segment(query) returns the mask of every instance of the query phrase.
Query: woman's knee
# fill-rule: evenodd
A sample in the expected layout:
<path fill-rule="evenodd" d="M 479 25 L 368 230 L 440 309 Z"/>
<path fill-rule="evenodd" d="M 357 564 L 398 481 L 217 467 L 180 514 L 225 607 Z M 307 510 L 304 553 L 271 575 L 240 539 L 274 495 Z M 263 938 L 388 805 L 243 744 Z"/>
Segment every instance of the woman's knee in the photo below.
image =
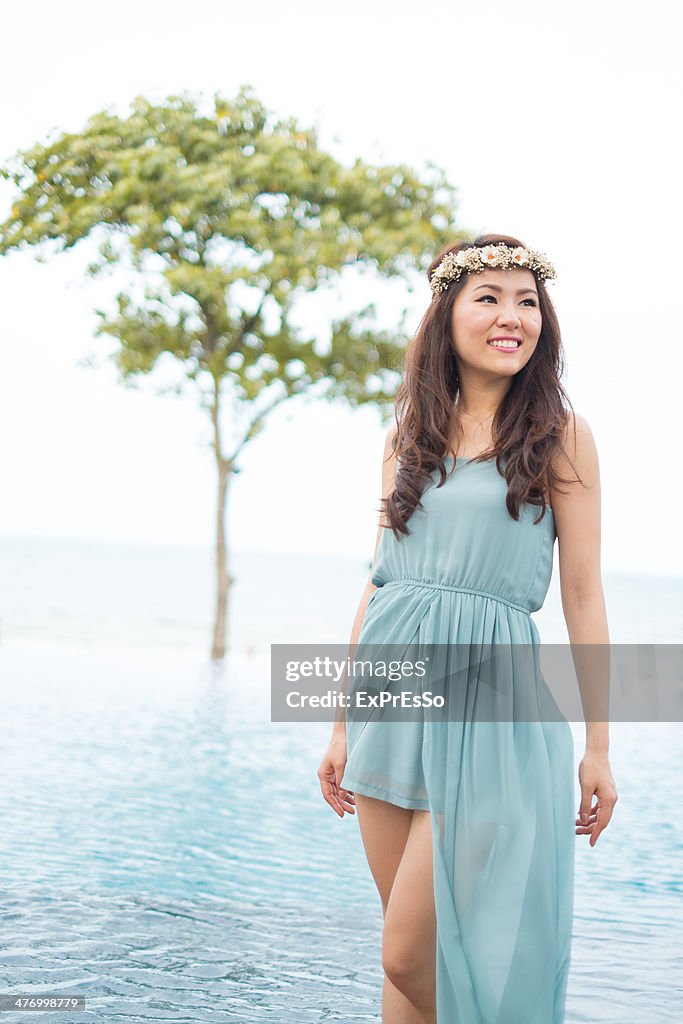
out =
<path fill-rule="evenodd" d="M 415 977 L 419 975 L 422 967 L 419 947 L 412 941 L 410 934 L 395 928 L 385 927 L 382 945 L 382 965 L 384 972 L 392 983 L 400 990 L 410 987 Z"/>
<path fill-rule="evenodd" d="M 398 929 L 385 927 L 382 943 L 382 969 L 393 986 L 417 1004 L 432 995 L 434 969 L 434 956 L 418 932 L 414 934 L 402 932 Z"/>

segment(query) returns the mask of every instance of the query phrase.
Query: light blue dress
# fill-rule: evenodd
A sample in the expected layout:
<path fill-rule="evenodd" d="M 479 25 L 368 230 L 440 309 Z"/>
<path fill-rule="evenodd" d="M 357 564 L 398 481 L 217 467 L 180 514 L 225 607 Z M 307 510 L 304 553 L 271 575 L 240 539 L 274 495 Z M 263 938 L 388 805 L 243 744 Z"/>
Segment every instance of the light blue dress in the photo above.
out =
<path fill-rule="evenodd" d="M 404 807 L 431 811 L 437 943 L 436 987 L 438 1024 L 562 1024 L 570 957 L 573 906 L 575 829 L 573 744 L 571 730 L 549 693 L 537 662 L 529 666 L 524 655 L 512 658 L 499 682 L 488 668 L 486 695 L 476 668 L 452 674 L 463 713 L 452 721 L 411 713 L 413 720 L 382 721 L 378 712 L 365 712 L 366 721 L 347 717 L 347 760 L 342 787 Z M 441 486 L 436 470 L 408 524 L 411 534 L 397 541 L 390 529 L 383 529 L 372 578 L 376 586 L 367 607 L 356 654 L 360 658 L 363 645 L 436 644 L 456 660 L 469 650 L 531 651 L 537 660 L 541 636 L 529 614 L 542 606 L 550 582 L 556 529 L 551 509 L 534 525 L 540 506 L 522 505 L 518 522 L 509 515 L 505 502 L 507 486 L 493 459 L 479 464 L 459 457 L 453 474 L 453 458 L 446 460 L 447 478 Z M 480 696 L 496 709 L 490 720 L 472 712 Z M 541 713 L 521 716 L 518 709 L 534 706 Z"/>

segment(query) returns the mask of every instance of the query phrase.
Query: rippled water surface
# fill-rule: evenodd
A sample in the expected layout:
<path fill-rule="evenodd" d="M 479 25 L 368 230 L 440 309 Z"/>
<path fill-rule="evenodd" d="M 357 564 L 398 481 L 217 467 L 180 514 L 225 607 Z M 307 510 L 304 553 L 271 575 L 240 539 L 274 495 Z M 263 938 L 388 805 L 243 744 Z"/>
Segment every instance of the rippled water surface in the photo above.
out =
<path fill-rule="evenodd" d="M 315 772 L 329 735 L 330 724 L 271 724 L 267 642 L 237 644 L 221 674 L 209 668 L 195 634 L 175 644 L 173 629 L 163 626 L 155 603 L 154 643 L 133 642 L 94 596 L 89 614 L 72 615 L 64 638 L 37 627 L 53 613 L 23 617 L 24 629 L 6 629 L 0 654 L 3 729 L 0 735 L 0 990 L 86 996 L 87 1009 L 80 1014 L 2 1014 L 2 1021 L 119 1021 L 360 1022 L 380 1022 L 382 910 L 362 850 L 356 817 L 337 818 L 321 799 Z M 683 762 L 683 725 L 613 724 L 611 760 L 620 795 L 614 820 L 593 850 L 578 836 L 574 933 L 567 1022 L 631 1024 L 681 1020 L 683 835 L 678 808 Z M 261 595 L 264 638 L 270 634 L 270 614 L 280 615 L 274 637 L 280 640 L 291 603 L 290 640 L 312 640 L 295 623 L 321 599 L 292 577 L 289 596 Z M 351 622 L 341 618 L 319 624 L 325 640 L 343 641 Z M 351 571 L 343 582 L 352 619 L 359 594 Z M 135 601 L 138 642 L 145 638 L 144 602 L 138 592 Z M 256 622 L 259 609 L 245 600 L 242 623 Z M 582 728 L 573 725 L 577 763 L 582 749 Z M 116 594 L 109 590 L 101 601 L 116 609 Z M 98 614 L 109 624 L 97 633 Z"/>

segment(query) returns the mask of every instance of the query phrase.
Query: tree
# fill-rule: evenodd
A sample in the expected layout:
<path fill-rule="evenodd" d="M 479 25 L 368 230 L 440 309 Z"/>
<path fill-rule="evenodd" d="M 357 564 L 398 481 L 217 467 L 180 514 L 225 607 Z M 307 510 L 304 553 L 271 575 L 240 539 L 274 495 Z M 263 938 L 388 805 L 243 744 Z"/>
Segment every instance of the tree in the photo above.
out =
<path fill-rule="evenodd" d="M 94 114 L 80 133 L 58 132 L 7 161 L 0 174 L 18 189 L 10 215 L 0 227 L 0 254 L 35 245 L 38 258 L 68 249 L 90 235 L 98 254 L 87 270 L 92 276 L 112 267 L 128 269 L 131 285 L 116 297 L 115 312 L 98 310 L 96 335 L 110 335 L 117 343 L 113 358 L 124 381 L 152 373 L 163 357 L 176 359 L 186 386 L 196 387 L 211 420 L 217 476 L 216 537 L 216 601 L 212 658 L 224 656 L 229 583 L 225 515 L 229 482 L 241 450 L 262 430 L 269 412 L 287 399 L 308 392 L 346 400 L 352 407 L 374 402 L 386 411 L 397 386 L 405 339 L 376 328 L 374 303 L 332 322 L 328 341 L 303 336 L 292 320 L 301 295 L 338 281 L 346 266 L 372 266 L 380 277 L 404 277 L 426 267 L 438 247 L 454 237 L 455 190 L 432 163 L 422 179 L 407 166 L 374 166 L 358 159 L 348 168 L 319 146 L 316 129 L 301 129 L 295 119 L 275 120 L 246 85 L 232 101 L 216 94 L 206 109 L 186 92 L 156 105 L 138 96 L 124 118 L 109 110 Z"/>

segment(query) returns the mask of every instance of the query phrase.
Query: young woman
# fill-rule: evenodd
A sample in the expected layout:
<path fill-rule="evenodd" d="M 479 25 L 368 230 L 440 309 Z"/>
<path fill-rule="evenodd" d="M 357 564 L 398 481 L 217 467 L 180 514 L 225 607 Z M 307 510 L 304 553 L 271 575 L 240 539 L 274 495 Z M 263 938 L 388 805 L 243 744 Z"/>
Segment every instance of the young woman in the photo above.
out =
<path fill-rule="evenodd" d="M 488 235 L 444 248 L 428 269 L 433 299 L 407 352 L 405 377 L 396 400 L 396 422 L 387 436 L 382 477 L 382 507 L 373 567 L 352 628 L 351 645 L 428 643 L 459 651 L 507 644 L 506 651 L 537 650 L 541 639 L 529 614 L 542 606 L 552 574 L 554 541 L 558 538 L 563 610 L 571 644 L 609 644 L 600 570 L 600 490 L 597 452 L 586 420 L 568 411 L 569 401 L 560 383 L 563 357 L 559 325 L 544 282 L 556 274 L 547 259 L 509 236 Z M 486 688 L 477 670 L 453 674 L 463 715 L 434 720 L 383 721 L 371 713 L 365 722 L 340 714 L 318 772 L 323 797 L 341 817 L 357 808 L 363 844 L 383 908 L 383 1022 L 393 1024 L 559 1024 L 563 1021 L 571 939 L 575 835 L 589 835 L 591 848 L 611 818 L 617 795 L 609 763 L 607 722 L 586 721 L 586 748 L 579 769 L 581 803 L 575 819 L 572 730 L 561 715 L 521 721 L 514 708 L 527 706 L 530 692 L 537 709 L 557 708 L 539 675 L 513 656 L 506 661 L 508 688 L 488 671 Z M 472 708 L 494 690 L 496 715 L 478 722 Z M 597 681 L 587 669 L 579 680 L 583 697 Z"/>

